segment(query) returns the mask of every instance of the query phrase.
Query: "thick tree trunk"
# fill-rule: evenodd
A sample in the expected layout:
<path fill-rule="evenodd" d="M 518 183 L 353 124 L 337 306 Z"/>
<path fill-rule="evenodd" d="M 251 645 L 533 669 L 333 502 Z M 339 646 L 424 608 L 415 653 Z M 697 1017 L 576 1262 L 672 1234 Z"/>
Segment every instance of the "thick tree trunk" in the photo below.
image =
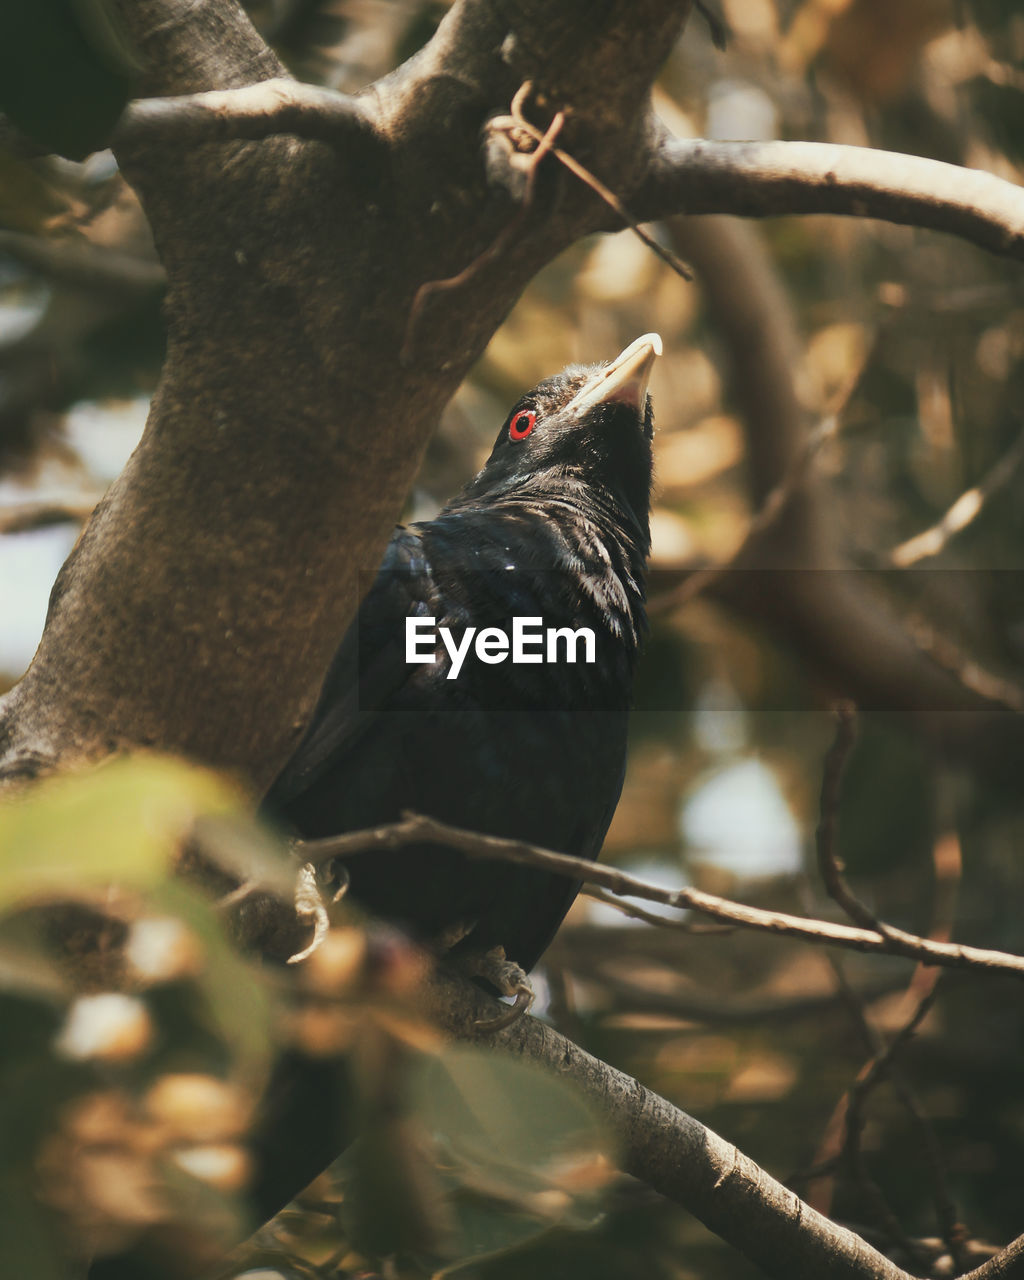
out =
<path fill-rule="evenodd" d="M 459 0 L 420 55 L 363 94 L 336 146 L 292 138 L 185 145 L 144 129 L 122 135 L 118 159 L 145 206 L 168 277 L 166 362 L 142 443 L 95 513 L 55 586 L 46 631 L 32 668 L 0 710 L 0 774 L 11 780 L 138 745 L 174 750 L 267 783 L 296 741 L 334 648 L 356 607 L 359 571 L 374 569 L 441 409 L 537 269 L 606 216 L 595 196 L 550 159 L 538 175 L 536 197 L 504 251 L 460 287 L 432 293 L 410 330 L 412 300 L 422 283 L 460 273 L 518 214 L 523 177 L 507 134 L 485 135 L 487 119 L 504 113 L 525 79 L 535 85 L 525 110 L 542 126 L 559 107 L 570 110 L 563 136 L 582 159 L 627 192 L 644 165 L 650 83 L 689 8 L 671 0 L 495 4 Z M 234 0 L 125 0 L 121 14 L 148 64 L 145 95 L 176 95 L 255 84 L 283 73 Z"/>

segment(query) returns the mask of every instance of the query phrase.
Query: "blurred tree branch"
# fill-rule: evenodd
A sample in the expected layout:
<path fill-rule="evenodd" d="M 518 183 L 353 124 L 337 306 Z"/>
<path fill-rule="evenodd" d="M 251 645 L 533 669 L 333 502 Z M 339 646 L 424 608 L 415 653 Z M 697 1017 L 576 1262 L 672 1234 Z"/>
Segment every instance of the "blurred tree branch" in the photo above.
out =
<path fill-rule="evenodd" d="M 695 268 L 718 332 L 722 335 L 747 443 L 751 496 L 759 511 L 738 554 L 726 564 L 702 571 L 658 575 L 667 600 L 654 599 L 655 608 L 670 606 L 677 590 L 684 599 L 700 590 L 764 628 L 814 671 L 827 687 L 853 700 L 864 710 L 893 716 L 950 756 L 1012 782 L 1019 753 L 1024 747 L 1024 720 L 994 686 L 960 678 L 957 664 L 936 662 L 896 614 L 878 586 L 849 565 L 838 542 L 827 492 L 815 478 L 812 452 L 820 433 L 811 430 L 811 415 L 799 400 L 794 379 L 801 346 L 791 304 L 755 228 L 733 218 L 676 218 L 669 224 L 675 248 Z"/>
<path fill-rule="evenodd" d="M 56 241 L 40 236 L 4 230 L 0 230 L 0 251 L 38 270 L 43 277 L 76 287 L 124 295 L 134 300 L 142 293 L 159 288 L 164 282 L 164 272 L 156 261 L 128 253 L 73 241 Z"/>

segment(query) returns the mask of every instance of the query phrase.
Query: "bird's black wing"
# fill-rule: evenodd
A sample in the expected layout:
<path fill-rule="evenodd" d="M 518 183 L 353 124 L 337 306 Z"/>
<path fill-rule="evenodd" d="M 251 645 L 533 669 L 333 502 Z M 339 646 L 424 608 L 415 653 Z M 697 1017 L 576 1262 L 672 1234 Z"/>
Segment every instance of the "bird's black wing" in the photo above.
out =
<path fill-rule="evenodd" d="M 422 538 L 416 528 L 399 526 L 390 540 L 377 576 L 361 605 L 357 622 L 349 627 L 331 663 L 305 735 L 264 798 L 264 808 L 272 814 L 286 814 L 290 806 L 344 757 L 358 750 L 359 739 L 406 680 L 420 669 L 406 664 L 404 649 L 404 619 L 409 616 L 430 616 L 437 606 L 435 589 Z"/>
<path fill-rule="evenodd" d="M 468 664 L 458 679 L 448 679 L 451 666 L 443 649 L 434 664 L 409 665 L 404 654 L 405 619 L 411 615 L 434 617 L 438 626 L 509 625 L 511 614 L 569 622 L 578 606 L 562 598 L 565 575 L 551 572 L 557 548 L 519 515 L 507 521 L 491 512 L 465 511 L 395 533 L 377 579 L 332 664 L 307 735 L 267 796 L 266 807 L 309 839 L 394 821 L 408 808 L 468 829 L 514 838 L 579 856 L 596 857 L 619 794 L 624 764 L 626 701 L 609 706 L 603 689 L 592 683 L 610 676 L 607 663 L 594 668 Z M 460 924 L 477 923 L 466 945 L 501 946 L 526 969 L 535 964 L 575 896 L 576 884 L 537 870 L 470 859 L 440 845 L 359 854 L 346 863 L 355 900 L 429 938 Z"/>

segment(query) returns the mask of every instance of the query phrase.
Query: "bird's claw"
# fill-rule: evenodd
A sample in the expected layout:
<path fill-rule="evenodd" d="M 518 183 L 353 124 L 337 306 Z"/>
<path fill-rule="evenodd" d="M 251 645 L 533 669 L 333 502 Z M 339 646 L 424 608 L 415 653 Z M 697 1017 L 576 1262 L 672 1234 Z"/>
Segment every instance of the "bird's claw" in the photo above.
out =
<path fill-rule="evenodd" d="M 463 966 L 471 976 L 483 978 L 503 995 L 514 997 L 513 1004 L 495 1018 L 478 1020 L 474 1025 L 480 1030 L 486 1032 L 498 1031 L 512 1024 L 529 1011 L 535 997 L 534 992 L 523 969 L 513 961 L 508 960 L 501 946 L 464 957 Z"/>
<path fill-rule="evenodd" d="M 529 983 L 525 982 L 517 986 L 513 993 L 515 997 L 513 1004 L 502 1013 L 491 1019 L 480 1019 L 476 1021 L 475 1027 L 482 1032 L 495 1032 L 503 1029 L 513 1024 L 529 1011 L 536 995 Z"/>

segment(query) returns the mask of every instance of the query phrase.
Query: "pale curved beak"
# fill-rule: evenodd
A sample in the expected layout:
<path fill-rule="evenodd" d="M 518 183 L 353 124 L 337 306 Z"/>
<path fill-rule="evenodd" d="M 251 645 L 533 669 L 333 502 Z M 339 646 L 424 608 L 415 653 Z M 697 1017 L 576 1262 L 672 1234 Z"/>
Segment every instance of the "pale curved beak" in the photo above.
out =
<path fill-rule="evenodd" d="M 663 347 L 661 337 L 656 333 L 648 333 L 638 338 L 628 346 L 612 361 L 596 373 L 580 390 L 566 408 L 577 411 L 584 410 L 601 403 L 619 403 L 629 405 L 643 417 L 648 383 L 655 359 L 662 354 Z"/>

